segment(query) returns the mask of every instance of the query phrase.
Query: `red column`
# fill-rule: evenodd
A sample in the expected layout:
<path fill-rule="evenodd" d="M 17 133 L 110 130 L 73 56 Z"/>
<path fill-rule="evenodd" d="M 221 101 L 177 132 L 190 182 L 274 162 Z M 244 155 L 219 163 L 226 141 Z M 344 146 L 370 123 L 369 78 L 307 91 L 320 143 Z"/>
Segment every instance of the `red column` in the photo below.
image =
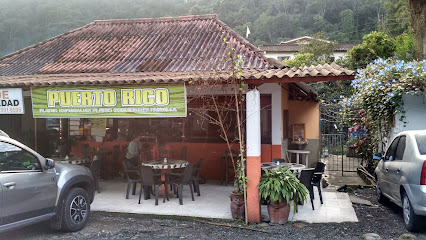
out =
<path fill-rule="evenodd" d="M 258 198 L 258 191 L 257 186 L 260 181 L 261 171 L 260 165 L 261 163 L 261 156 L 254 157 L 256 156 L 247 156 L 247 177 L 249 178 L 249 182 L 247 186 L 247 212 L 248 210 L 247 216 L 249 222 L 261 222 L 261 213 L 260 204 Z"/>

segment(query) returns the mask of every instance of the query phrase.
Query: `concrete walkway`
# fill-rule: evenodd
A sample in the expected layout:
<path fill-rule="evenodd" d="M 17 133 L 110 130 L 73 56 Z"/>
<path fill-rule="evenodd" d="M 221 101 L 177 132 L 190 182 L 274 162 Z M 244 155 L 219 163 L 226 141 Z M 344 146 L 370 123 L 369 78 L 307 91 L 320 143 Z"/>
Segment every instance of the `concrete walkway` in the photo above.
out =
<path fill-rule="evenodd" d="M 200 185 L 201 192 L 201 196 L 195 196 L 195 201 L 191 201 L 191 196 L 188 185 L 184 187 L 183 200 L 183 205 L 179 205 L 179 200 L 175 197 L 170 198 L 170 201 L 163 202 L 163 198 L 159 199 L 159 204 L 155 207 L 154 198 L 145 201 L 142 196 L 141 204 L 138 204 L 139 190 L 139 184 L 135 195 L 130 195 L 129 199 L 125 198 L 127 183 L 122 179 L 117 180 L 101 180 L 99 182 L 101 193 L 96 193 L 94 201 L 91 206 L 91 211 L 97 211 L 148 214 L 163 215 L 185 216 L 224 219 L 232 219 L 229 195 L 234 187 L 220 185 L 215 181 L 208 181 L 208 183 Z M 358 222 L 357 218 L 347 193 L 341 193 L 324 189 L 323 194 L 324 204 L 320 204 L 319 197 L 317 193 L 314 202 L 315 210 L 312 210 L 310 200 L 302 206 L 299 206 L 297 214 L 293 215 L 293 210 L 291 210 L 289 220 L 294 221 L 301 221 L 311 223 L 338 222 Z M 269 221 L 266 206 L 262 206 L 262 221 Z"/>

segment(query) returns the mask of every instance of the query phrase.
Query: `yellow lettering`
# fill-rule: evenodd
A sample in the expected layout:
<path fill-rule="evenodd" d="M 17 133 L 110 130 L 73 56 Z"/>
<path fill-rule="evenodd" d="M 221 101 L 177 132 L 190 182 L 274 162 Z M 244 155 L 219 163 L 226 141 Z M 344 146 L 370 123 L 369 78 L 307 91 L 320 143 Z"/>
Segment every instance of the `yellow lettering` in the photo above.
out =
<path fill-rule="evenodd" d="M 80 101 L 80 92 L 78 91 L 72 91 L 71 95 L 72 97 L 72 105 L 75 106 L 79 106 L 80 104 L 79 99 Z"/>
<path fill-rule="evenodd" d="M 135 105 L 139 105 L 138 106 L 142 105 L 142 91 L 140 89 L 136 89 L 135 92 Z"/>
<path fill-rule="evenodd" d="M 48 107 L 55 107 L 55 103 L 59 101 L 59 93 L 55 91 L 56 92 L 50 91 L 47 92 Z"/>
<path fill-rule="evenodd" d="M 121 91 L 122 97 L 122 104 L 123 106 L 128 105 L 134 105 L 135 103 L 134 94 L 133 90 L 123 90 Z"/>
<path fill-rule="evenodd" d="M 66 92 L 61 91 L 59 94 L 60 98 L 60 105 L 62 106 L 66 106 L 66 107 L 71 105 L 71 92 L 68 91 Z"/>
<path fill-rule="evenodd" d="M 154 96 L 154 90 L 150 89 L 144 89 L 142 92 L 142 101 L 143 105 L 154 105 L 155 101 Z"/>
<path fill-rule="evenodd" d="M 102 95 L 102 90 L 96 90 L 92 92 L 94 96 L 95 106 L 102 106 L 102 100 L 101 93 Z"/>
<path fill-rule="evenodd" d="M 167 89 L 157 89 L 155 92 L 155 99 L 156 105 L 168 105 L 169 102 L 168 93 Z"/>
<path fill-rule="evenodd" d="M 93 106 L 92 94 L 91 91 L 81 91 L 81 105 L 84 106 Z"/>
<path fill-rule="evenodd" d="M 115 91 L 111 90 L 105 90 L 103 94 L 104 106 L 113 106 L 117 105 L 115 103 L 116 100 Z"/>

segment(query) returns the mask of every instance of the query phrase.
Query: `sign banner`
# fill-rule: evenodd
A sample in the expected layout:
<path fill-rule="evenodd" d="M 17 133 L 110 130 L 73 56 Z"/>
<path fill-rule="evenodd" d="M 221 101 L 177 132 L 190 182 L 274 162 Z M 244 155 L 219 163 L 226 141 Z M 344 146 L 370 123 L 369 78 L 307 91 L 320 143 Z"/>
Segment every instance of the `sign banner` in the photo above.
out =
<path fill-rule="evenodd" d="M 180 84 L 131 85 L 113 86 L 104 86 L 46 87 L 34 87 L 31 89 L 32 93 L 32 100 L 33 114 L 34 118 L 128 118 L 169 117 L 186 117 L 187 110 L 186 101 L 186 92 L 184 84 Z"/>
<path fill-rule="evenodd" d="M 94 118 L 96 119 L 91 119 L 91 135 L 94 136 L 99 136 L 104 137 L 106 132 L 106 119 L 104 118 Z"/>
<path fill-rule="evenodd" d="M 0 87 L 0 114 L 23 114 L 25 113 L 24 108 L 24 103 L 23 99 L 22 90 L 21 88 L 13 88 L 1 89 Z"/>

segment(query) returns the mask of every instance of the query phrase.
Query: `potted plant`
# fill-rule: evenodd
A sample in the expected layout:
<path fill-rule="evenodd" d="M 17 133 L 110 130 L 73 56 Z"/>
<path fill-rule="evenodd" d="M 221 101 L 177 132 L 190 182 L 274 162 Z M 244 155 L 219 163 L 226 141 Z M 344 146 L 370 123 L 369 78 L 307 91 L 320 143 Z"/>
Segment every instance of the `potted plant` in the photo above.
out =
<path fill-rule="evenodd" d="M 309 192 L 305 186 L 299 182 L 295 174 L 294 174 L 289 171 L 289 167 L 283 168 L 279 165 L 278 169 L 274 170 L 266 170 L 262 176 L 260 182 L 257 187 L 259 191 L 259 201 L 266 200 L 264 201 L 269 201 L 267 208 L 271 223 L 285 224 L 288 220 L 290 209 L 290 201 L 294 200 L 294 213 L 297 209 L 297 203 L 305 201 Z"/>
<path fill-rule="evenodd" d="M 245 219 L 245 187 L 248 181 L 248 179 L 245 175 L 245 169 L 244 165 L 245 159 L 242 155 L 241 153 L 240 153 L 234 164 L 235 164 L 235 176 L 234 185 L 235 189 L 230 193 L 231 202 L 230 206 L 233 219 Z M 243 152 L 243 150 L 240 151 Z"/>

